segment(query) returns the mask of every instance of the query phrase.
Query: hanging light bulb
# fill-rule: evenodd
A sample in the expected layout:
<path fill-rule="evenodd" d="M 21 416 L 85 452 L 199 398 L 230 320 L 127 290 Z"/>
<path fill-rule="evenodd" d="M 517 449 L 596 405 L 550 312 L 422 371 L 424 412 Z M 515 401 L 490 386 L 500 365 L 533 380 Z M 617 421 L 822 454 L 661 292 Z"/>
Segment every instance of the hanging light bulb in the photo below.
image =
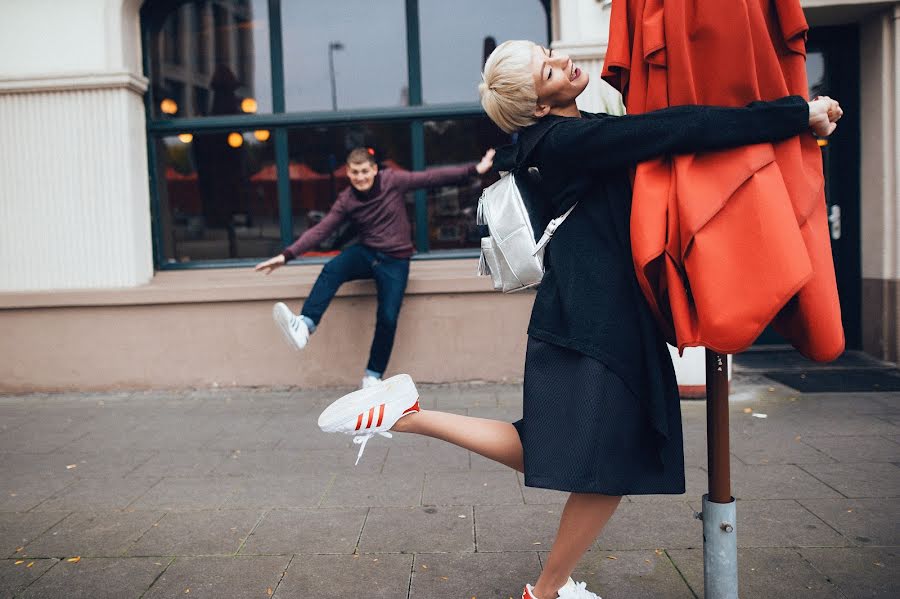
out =
<path fill-rule="evenodd" d="M 173 99 L 169 98 L 164 98 L 160 103 L 160 110 L 165 114 L 176 114 L 178 110 L 178 105 Z"/>
<path fill-rule="evenodd" d="M 189 133 L 182 133 L 177 136 L 179 140 L 183 143 L 188 144 L 186 143 L 191 143 L 193 139 L 193 135 Z"/>
<path fill-rule="evenodd" d="M 241 100 L 241 110 L 246 113 L 255 113 L 258 108 L 257 102 L 253 97 L 249 97 Z"/>
<path fill-rule="evenodd" d="M 228 135 L 227 140 L 228 145 L 233 148 L 239 148 L 243 143 L 243 136 L 239 133 L 233 132 Z"/>
<path fill-rule="evenodd" d="M 267 141 L 270 137 L 270 130 L 256 130 L 253 134 L 256 139 L 261 142 Z"/>

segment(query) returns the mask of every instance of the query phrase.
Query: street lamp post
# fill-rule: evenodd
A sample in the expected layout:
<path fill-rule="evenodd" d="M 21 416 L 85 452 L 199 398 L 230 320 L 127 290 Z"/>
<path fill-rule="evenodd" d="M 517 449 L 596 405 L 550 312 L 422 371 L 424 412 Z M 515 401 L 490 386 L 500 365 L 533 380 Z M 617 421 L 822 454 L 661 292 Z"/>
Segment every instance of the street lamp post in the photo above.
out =
<path fill-rule="evenodd" d="M 344 50 L 344 45 L 338 41 L 333 41 L 329 43 L 329 69 L 331 88 L 332 108 L 335 112 L 337 109 L 336 84 L 333 55 L 335 50 Z"/>

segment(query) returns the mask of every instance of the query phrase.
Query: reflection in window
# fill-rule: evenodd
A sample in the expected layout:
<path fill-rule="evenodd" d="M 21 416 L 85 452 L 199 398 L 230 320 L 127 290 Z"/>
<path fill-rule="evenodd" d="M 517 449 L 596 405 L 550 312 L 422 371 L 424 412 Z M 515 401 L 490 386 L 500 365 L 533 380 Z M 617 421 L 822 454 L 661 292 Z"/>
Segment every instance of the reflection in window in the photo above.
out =
<path fill-rule="evenodd" d="M 547 14 L 540 0 L 457 0 L 450 2 L 443 0 L 419 0 L 419 7 L 423 96 L 423 103 L 478 102 L 477 87 L 485 58 L 485 48 L 492 50 L 495 45 L 511 39 L 524 39 L 547 45 Z"/>
<path fill-rule="evenodd" d="M 817 51 L 810 51 L 807 56 L 807 61 L 806 65 L 809 94 L 809 98 L 813 98 L 820 95 L 827 95 L 825 91 L 826 83 L 825 60 L 824 53 Z"/>
<path fill-rule="evenodd" d="M 155 117 L 184 117 L 243 113 L 243 100 L 252 99 L 259 112 L 272 112 L 267 1 L 263 0 L 219 0 L 215 2 L 199 1 L 179 4 L 165 13 L 155 15 L 151 33 L 150 55 Z M 191 52 L 186 60 L 182 50 Z"/>
<path fill-rule="evenodd" d="M 448 186 L 428 191 L 428 204 L 429 245 L 431 249 L 456 249 L 480 247 L 480 233 L 475 224 L 475 212 L 482 189 L 497 180 L 497 174 L 490 172 L 473 183 L 461 186 Z M 428 167 L 477 162 L 487 149 L 510 143 L 511 139 L 485 117 L 479 118 L 432 121 L 425 121 L 425 148 Z"/>
<path fill-rule="evenodd" d="M 288 111 L 342 110 L 378 107 L 403 106 L 408 104 L 405 0 L 343 0 L 339 2 L 324 2 L 320 0 L 293 0 L 282 4 L 282 19 L 286 106 Z"/>
<path fill-rule="evenodd" d="M 293 216 L 294 236 L 299 237 L 305 230 L 319 222 L 331 208 L 338 194 L 349 186 L 345 163 L 347 154 L 355 147 L 371 147 L 381 169 L 390 168 L 410 169 L 411 162 L 410 127 L 406 124 L 372 123 L 355 123 L 351 125 L 298 128 L 289 131 L 289 143 L 291 194 Z M 354 240 L 355 234 L 348 222 L 329 238 L 312 255 L 331 255 Z M 408 206 L 410 218 L 414 223 L 414 205 L 410 196 Z"/>
<path fill-rule="evenodd" d="M 187 133 L 159 139 L 156 144 L 158 160 L 157 189 L 159 200 L 163 251 L 165 259 L 170 262 L 264 257 L 273 255 L 281 250 L 276 171 L 270 133 L 266 130 L 254 131 L 193 134 Z"/>

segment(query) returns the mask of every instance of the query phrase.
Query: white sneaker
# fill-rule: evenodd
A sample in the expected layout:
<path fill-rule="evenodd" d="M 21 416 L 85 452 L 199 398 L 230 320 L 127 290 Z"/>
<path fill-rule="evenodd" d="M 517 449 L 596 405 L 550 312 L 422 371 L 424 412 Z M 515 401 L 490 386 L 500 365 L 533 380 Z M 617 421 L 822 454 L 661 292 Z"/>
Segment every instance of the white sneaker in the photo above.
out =
<path fill-rule="evenodd" d="M 361 445 L 356 461 L 357 465 L 368 441 L 376 434 L 391 438 L 390 428 L 402 417 L 408 414 L 420 411 L 417 390 L 409 374 L 400 374 L 346 395 L 334 402 L 323 411 L 318 420 L 318 425 L 322 431 L 343 433 L 354 435 L 353 442 Z"/>
<path fill-rule="evenodd" d="M 361 388 L 363 389 L 380 384 L 382 381 L 382 379 L 373 376 L 367 375 L 363 377 L 361 384 Z"/>
<path fill-rule="evenodd" d="M 602 599 L 594 593 L 586 590 L 586 582 L 577 583 L 570 577 L 567 582 L 558 592 L 558 599 Z M 528 584 L 523 591 L 522 599 L 538 599 L 533 594 L 533 589 L 532 585 Z"/>
<path fill-rule="evenodd" d="M 275 321 L 287 342 L 298 350 L 302 349 L 307 345 L 310 333 L 306 323 L 301 317 L 292 313 L 285 303 L 279 302 L 273 306 L 273 318 Z"/>

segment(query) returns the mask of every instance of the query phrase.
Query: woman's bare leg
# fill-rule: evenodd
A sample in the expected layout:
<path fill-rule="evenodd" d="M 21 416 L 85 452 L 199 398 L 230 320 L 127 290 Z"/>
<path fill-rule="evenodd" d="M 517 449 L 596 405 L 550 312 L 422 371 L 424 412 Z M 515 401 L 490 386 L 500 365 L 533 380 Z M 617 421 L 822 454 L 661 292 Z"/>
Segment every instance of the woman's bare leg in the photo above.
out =
<path fill-rule="evenodd" d="M 595 494 L 571 493 L 563 511 L 557 535 L 544 568 L 534 588 L 534 595 L 539 599 L 556 599 L 558 590 L 565 584 L 578 562 L 594 541 L 619 504 L 621 497 Z"/>
<path fill-rule="evenodd" d="M 430 410 L 424 410 L 400 418 L 391 430 L 398 432 L 406 432 L 419 434 L 443 440 L 476 453 L 510 467 L 520 472 L 524 470 L 522 445 L 518 433 L 513 425 L 507 422 L 466 416 Z"/>

